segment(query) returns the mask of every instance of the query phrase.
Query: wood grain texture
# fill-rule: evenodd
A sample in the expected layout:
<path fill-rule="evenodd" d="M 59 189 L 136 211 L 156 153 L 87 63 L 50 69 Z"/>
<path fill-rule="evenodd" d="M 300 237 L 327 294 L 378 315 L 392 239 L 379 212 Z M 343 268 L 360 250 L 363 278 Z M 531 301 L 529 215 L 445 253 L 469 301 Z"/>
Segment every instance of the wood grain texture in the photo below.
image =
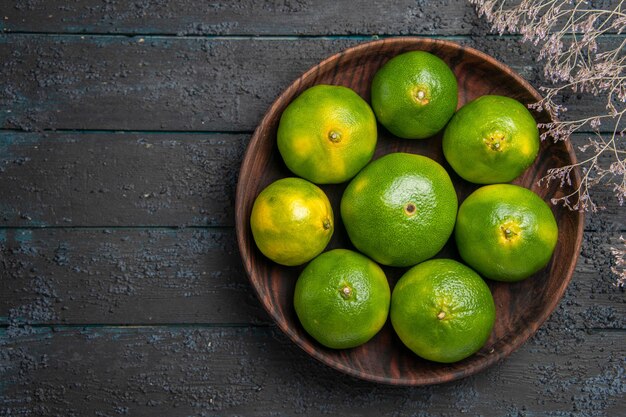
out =
<path fill-rule="evenodd" d="M 466 0 L 396 0 L 386 3 L 380 3 L 363 0 L 340 2 L 332 0 L 298 0 L 292 1 L 270 0 L 242 0 L 227 2 L 183 0 L 174 1 L 140 0 L 74 0 L 70 2 L 62 0 L 48 0 L 41 2 L 30 0 L 15 0 L 0 4 L 0 27 L 4 32 L 134 34 L 164 34 L 180 36 L 197 35 L 298 35 L 317 36 L 340 35 L 406 35 L 411 34 L 448 36 L 477 34 L 488 30 L 486 22 L 477 16 L 472 6 Z M 596 1 L 591 6 L 579 5 L 579 9 L 609 4 L 614 0 Z"/>
<path fill-rule="evenodd" d="M 90 227 L 161 226 L 172 227 L 203 226 L 234 227 L 234 207 L 236 182 L 244 151 L 251 134 L 157 133 L 134 133 L 130 132 L 102 133 L 40 132 L 0 132 L 0 227 Z M 605 207 L 599 220 L 611 223 L 601 226 L 591 219 L 586 226 L 586 230 L 612 229 L 616 231 L 626 231 L 626 207 L 620 207 L 610 188 L 597 188 L 593 195 L 598 204 Z M 571 142 L 576 147 L 585 143 L 587 135 L 576 135 Z M 608 154 L 599 162 L 606 167 L 611 161 Z"/>
<path fill-rule="evenodd" d="M 87 134 L 45 132 L 25 133 L 0 131 L 0 209 L 0 226 L 172 226 L 232 226 L 234 222 L 233 210 L 235 186 L 241 159 L 250 135 L 232 134 L 184 134 L 99 133 Z"/>
<path fill-rule="evenodd" d="M 330 55 L 368 39 L 306 38 L 197 38 L 94 36 L 69 36 L 5 35 L 0 38 L 0 56 L 6 57 L 0 65 L 0 128 L 30 130 L 53 129 L 78 129 L 188 131 L 253 131 L 271 103 L 283 89 L 310 67 Z M 481 50 L 510 66 L 533 84 L 540 83 L 542 72 L 531 61 L 537 50 L 509 39 L 479 36 L 473 38 L 451 39 Z M 578 117 L 593 111 L 604 111 L 605 104 L 593 96 L 564 93 L 560 99 L 569 110 L 568 117 Z M 609 37 L 598 40 L 603 45 L 618 45 L 624 37 Z"/>
<path fill-rule="evenodd" d="M 291 175 L 285 167 L 276 146 L 276 132 L 283 109 L 305 89 L 317 84 L 335 84 L 350 87 L 367 100 L 372 77 L 381 66 L 392 57 L 409 50 L 425 50 L 442 58 L 454 72 L 459 84 L 459 106 L 484 94 L 498 94 L 508 96 L 527 104 L 539 99 L 538 93 L 524 80 L 494 59 L 475 50 L 445 41 L 415 38 L 382 40 L 349 49 L 329 58 L 308 71 L 284 91 L 267 112 L 248 145 L 240 173 L 236 203 L 237 238 L 245 269 L 264 307 L 282 330 L 311 356 L 341 371 L 369 380 L 391 384 L 422 385 L 445 382 L 471 375 L 500 360 L 516 349 L 534 333 L 557 305 L 573 273 L 582 240 L 583 215 L 560 207 L 552 207 L 559 229 L 559 242 L 549 265 L 530 279 L 513 284 L 489 282 L 496 306 L 496 322 L 491 337 L 483 348 L 473 356 L 453 364 L 438 364 L 420 359 L 401 344 L 389 323 L 369 342 L 354 349 L 338 351 L 321 346 L 303 330 L 293 310 L 293 289 L 301 268 L 282 267 L 266 259 L 255 246 L 249 226 L 250 211 L 259 192 L 276 179 Z M 574 172 L 571 189 L 556 186 L 540 187 L 535 183 L 548 168 L 575 162 L 571 144 L 542 142 L 538 160 L 513 183 L 530 188 L 545 200 L 570 192 L 580 184 L 580 177 Z M 392 152 L 410 152 L 429 156 L 447 168 L 461 201 L 478 187 L 461 179 L 450 169 L 442 155 L 440 134 L 426 140 L 403 140 L 394 137 L 383 129 L 379 131 L 379 139 L 374 158 Z M 329 247 L 352 248 L 346 233 L 339 224 Z M 344 184 L 324 188 L 337 214 Z M 438 256 L 458 258 L 452 237 Z M 392 286 L 403 270 L 386 268 Z M 536 120 L 546 123 L 545 115 L 535 114 Z"/>
<path fill-rule="evenodd" d="M 4 32 L 27 31 L 34 32 L 156 34 L 187 35 L 278 35 L 403 34 L 416 33 L 446 35 L 469 34 L 475 24 L 481 23 L 469 3 L 463 0 L 439 0 L 426 3 L 409 0 L 399 0 L 390 5 L 363 0 L 339 2 L 333 0 L 311 1 L 306 0 L 288 1 L 249 0 L 230 2 L 180 0 L 175 2 L 146 0 L 111 0 L 104 2 L 97 0 L 82 0 L 69 2 L 61 0 L 47 0 L 41 4 L 17 0 L 13 7 L 3 3 L 0 7 L 0 17 Z"/>
<path fill-rule="evenodd" d="M 123 324 L 214 323 L 234 325 L 270 322 L 247 283 L 236 247 L 235 235 L 232 229 L 16 229 L 0 230 L 0 324 L 15 326 L 26 324 L 61 323 L 100 324 L 104 323 Z"/>
<path fill-rule="evenodd" d="M 0 326 L 19 327 L 25 325 L 58 324 L 129 324 L 133 325 L 203 323 L 218 325 L 270 324 L 271 320 L 256 297 L 245 275 L 237 249 L 235 231 L 231 229 L 134 229 L 0 229 Z M 561 303 L 544 327 L 565 327 L 574 331 L 598 328 L 626 329 L 626 299 L 622 291 L 614 286 L 615 279 L 606 260 L 611 247 L 617 247 L 619 234 L 604 230 L 586 233 L 576 271 Z"/>
<path fill-rule="evenodd" d="M 550 329 L 550 337 L 539 335 L 502 363 L 469 378 L 440 386 L 420 387 L 394 387 L 357 380 L 337 372 L 309 358 L 277 330 L 270 328 L 207 328 L 191 326 L 182 328 L 73 328 L 33 329 L 29 334 L 8 334 L 0 329 L 0 378 L 1 382 L 0 409 L 4 416 L 82 416 L 86 415 L 179 416 L 325 416 L 330 415 L 354 417 L 409 416 L 561 416 L 622 416 L 626 390 L 624 383 L 624 333 L 596 332 L 571 334 L 564 328 Z"/>

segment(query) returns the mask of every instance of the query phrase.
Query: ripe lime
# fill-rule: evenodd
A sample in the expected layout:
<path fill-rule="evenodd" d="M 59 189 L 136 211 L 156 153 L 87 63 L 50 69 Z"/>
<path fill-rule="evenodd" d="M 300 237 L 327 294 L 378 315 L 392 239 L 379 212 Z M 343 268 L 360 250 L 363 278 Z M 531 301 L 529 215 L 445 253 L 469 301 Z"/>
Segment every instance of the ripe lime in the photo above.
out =
<path fill-rule="evenodd" d="M 412 51 L 397 56 L 388 61 L 375 75 L 372 83 L 371 92 L 372 107 L 377 118 L 390 132 L 399 137 L 411 139 L 426 138 L 433 135 L 442 129 L 456 110 L 458 89 L 457 82 L 454 74 L 444 61 L 434 55 L 424 51 Z"/>
<path fill-rule="evenodd" d="M 341 202 L 341 215 L 348 234 L 351 241 L 357 249 L 381 264 L 395 266 L 405 266 L 414 265 L 435 255 L 444 245 L 453 231 L 458 204 L 454 187 L 445 169 L 432 159 L 418 155 L 403 153 L 393 153 L 384 156 L 366 166 L 349 184 L 344 192 Z"/>
<path fill-rule="evenodd" d="M 455 231 L 456 242 L 461 256 L 467 264 L 484 276 L 493 280 L 513 282 L 527 278 L 545 266 L 549 262 L 557 242 L 558 234 L 557 224 L 550 208 L 539 196 L 525 188 L 509 184 L 496 184 L 482 187 L 475 191 L 460 205 Z"/>
<path fill-rule="evenodd" d="M 390 316 L 393 327 L 404 344 L 419 356 L 432 361 L 447 363 L 459 361 L 478 351 L 487 341 L 495 322 L 495 304 L 489 288 L 478 274 L 463 264 L 449 259 L 434 259 L 415 266 L 405 273 L 397 283 L 392 294 Z"/>
<path fill-rule="evenodd" d="M 377 140 L 377 127 L 375 117 L 369 105 L 354 91 L 343 86 L 317 85 L 306 90 L 289 105 L 282 114 L 277 132 L 278 148 L 288 168 L 297 175 L 319 184 L 341 183 L 350 179 L 372 159 Z"/>
<path fill-rule="evenodd" d="M 298 178 L 283 178 L 272 183 L 261 192 L 256 199 L 253 206 L 250 221 L 253 237 L 258 247 L 265 256 L 280 264 L 290 266 L 303 264 L 316 256 L 324 250 L 332 236 L 334 228 L 334 221 L 332 209 L 328 198 L 320 188 L 305 180 Z"/>
<path fill-rule="evenodd" d="M 453 116 L 444 133 L 443 140 L 443 149 L 446 159 L 459 176 L 470 182 L 484 184 L 509 182 L 517 177 L 534 162 L 539 149 L 539 134 L 536 122 L 526 107 L 512 98 L 488 94 L 466 104 Z"/>
<path fill-rule="evenodd" d="M 368 341 L 381 329 L 387 319 L 390 301 L 390 289 L 385 274 L 377 264 L 359 253 L 344 249 L 336 249 L 324 253 L 310 262 L 300 275 L 296 284 L 294 298 L 294 308 L 305 330 L 320 343 L 331 348 L 338 349 L 355 347 Z"/>

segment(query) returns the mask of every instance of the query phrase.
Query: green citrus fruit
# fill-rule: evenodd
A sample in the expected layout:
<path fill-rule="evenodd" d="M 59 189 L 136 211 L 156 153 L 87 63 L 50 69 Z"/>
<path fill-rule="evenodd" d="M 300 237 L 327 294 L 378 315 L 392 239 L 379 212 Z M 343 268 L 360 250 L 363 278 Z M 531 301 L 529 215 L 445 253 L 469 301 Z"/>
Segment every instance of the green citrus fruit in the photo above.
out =
<path fill-rule="evenodd" d="M 373 79 L 371 90 L 371 97 L 372 107 L 379 122 L 395 135 L 404 138 L 413 139 L 426 138 L 435 134 L 443 128 L 456 110 L 458 90 L 457 81 L 453 73 L 446 63 L 436 56 L 424 51 L 412 51 L 394 57 L 378 70 Z"/>
<path fill-rule="evenodd" d="M 260 192 L 254 203 L 251 214 L 250 222 L 253 236 L 256 244 L 263 254 L 272 260 L 280 264 L 289 266 L 300 265 L 312 259 L 324 250 L 331 238 L 334 228 L 334 221 L 332 209 L 328 198 L 320 188 L 305 180 L 298 178 L 286 178 L 275 181 Z"/>
<path fill-rule="evenodd" d="M 306 90 L 288 105 L 281 117 L 277 133 L 278 148 L 288 168 L 297 175 L 319 184 L 341 183 L 350 179 L 372 159 L 377 140 L 377 127 L 375 117 L 369 105 L 354 91 L 343 86 L 317 85 Z"/>
<path fill-rule="evenodd" d="M 404 153 L 393 153 L 384 156 L 366 166 L 349 184 L 344 192 L 341 202 L 341 215 L 348 234 L 351 241 L 357 249 L 381 264 L 395 266 L 405 266 L 414 265 L 433 256 L 440 251 L 453 231 L 458 203 L 454 187 L 445 169 L 435 161 L 424 156 Z"/>
<path fill-rule="evenodd" d="M 496 184 L 482 187 L 471 194 L 460 206 L 455 231 L 456 242 L 461 256 L 467 264 L 484 276 L 493 280 L 513 282 L 525 279 L 547 265 L 557 244 L 558 232 L 557 224 L 550 208 L 540 197 L 526 188 L 509 184 Z"/>
<path fill-rule="evenodd" d="M 536 122 L 527 108 L 519 102 L 508 97 L 489 95 L 480 97 L 466 104 L 453 116 L 445 130 L 443 138 L 443 149 L 446 159 L 459 176 L 470 182 L 484 184 L 509 182 L 517 177 L 533 163 L 539 150 L 539 134 Z"/>
<path fill-rule="evenodd" d="M 299 277 L 295 287 L 294 306 L 298 317 L 306 331 L 321 344 L 331 348 L 338 349 L 355 347 L 368 341 L 381 329 L 387 319 L 390 301 L 390 288 L 384 272 L 376 263 L 359 253 L 344 249 L 336 249 L 324 253 L 309 263 Z"/>
<path fill-rule="evenodd" d="M 390 312 L 390 316 L 393 327 L 404 344 L 419 356 L 432 361 L 447 363 L 459 361 L 478 351 L 488 340 L 495 322 L 495 304 L 489 288 L 478 274 L 463 264 L 449 259 L 434 259 L 415 266 L 405 273 L 397 283 L 393 291 Z"/>

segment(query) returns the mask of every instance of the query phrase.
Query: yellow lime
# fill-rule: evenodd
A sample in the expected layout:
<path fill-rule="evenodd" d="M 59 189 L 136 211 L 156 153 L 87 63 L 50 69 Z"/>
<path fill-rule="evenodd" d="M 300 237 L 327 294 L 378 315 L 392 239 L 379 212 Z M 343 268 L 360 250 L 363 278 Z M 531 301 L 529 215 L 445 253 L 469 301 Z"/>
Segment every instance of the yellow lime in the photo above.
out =
<path fill-rule="evenodd" d="M 281 117 L 277 134 L 278 148 L 288 168 L 297 175 L 319 184 L 341 183 L 350 179 L 372 159 L 377 140 L 377 127 L 375 117 L 369 105 L 355 92 L 347 87 L 327 85 L 317 85 L 306 90 L 287 106 Z"/>
<path fill-rule="evenodd" d="M 334 228 L 334 220 L 331 205 L 326 195 L 320 188 L 305 180 L 298 178 L 284 178 L 274 182 L 267 187 L 259 194 L 254 203 L 251 214 L 250 223 L 255 243 L 264 255 L 279 264 L 291 266 L 303 264 L 316 256 L 324 250 L 331 238 Z"/>

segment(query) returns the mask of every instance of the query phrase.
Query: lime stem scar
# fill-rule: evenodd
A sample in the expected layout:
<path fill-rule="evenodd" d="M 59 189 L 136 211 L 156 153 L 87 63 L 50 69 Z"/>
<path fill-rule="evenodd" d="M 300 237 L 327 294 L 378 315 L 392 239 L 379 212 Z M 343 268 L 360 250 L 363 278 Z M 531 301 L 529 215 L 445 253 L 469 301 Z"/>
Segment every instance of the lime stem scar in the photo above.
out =
<path fill-rule="evenodd" d="M 329 140 L 334 143 L 337 143 L 341 141 L 341 136 L 338 132 L 334 131 L 330 131 L 328 135 Z"/>
<path fill-rule="evenodd" d="M 352 290 L 349 286 L 345 285 L 340 291 L 341 295 L 344 299 L 348 299 L 352 294 Z"/>
<path fill-rule="evenodd" d="M 519 234 L 517 233 L 509 227 L 504 226 L 500 226 L 502 233 L 503 231 L 504 237 L 508 240 L 510 240 Z"/>
<path fill-rule="evenodd" d="M 323 223 L 323 227 L 325 231 L 326 230 L 330 229 L 331 225 L 331 223 L 329 219 L 324 219 Z"/>
<path fill-rule="evenodd" d="M 420 89 L 415 93 L 415 97 L 416 101 L 423 105 L 425 105 L 429 103 L 429 99 L 426 97 L 426 93 L 424 90 Z"/>
<path fill-rule="evenodd" d="M 405 207 L 404 209 L 407 215 L 412 215 L 415 213 L 416 209 L 416 205 L 413 203 L 408 203 Z"/>
<path fill-rule="evenodd" d="M 444 318 L 445 318 L 446 314 L 444 311 L 440 311 L 438 315 L 437 316 L 438 319 L 441 320 Z"/>
<path fill-rule="evenodd" d="M 493 151 L 500 151 L 506 138 L 504 133 L 497 131 L 488 135 L 484 140 L 485 144 Z"/>

